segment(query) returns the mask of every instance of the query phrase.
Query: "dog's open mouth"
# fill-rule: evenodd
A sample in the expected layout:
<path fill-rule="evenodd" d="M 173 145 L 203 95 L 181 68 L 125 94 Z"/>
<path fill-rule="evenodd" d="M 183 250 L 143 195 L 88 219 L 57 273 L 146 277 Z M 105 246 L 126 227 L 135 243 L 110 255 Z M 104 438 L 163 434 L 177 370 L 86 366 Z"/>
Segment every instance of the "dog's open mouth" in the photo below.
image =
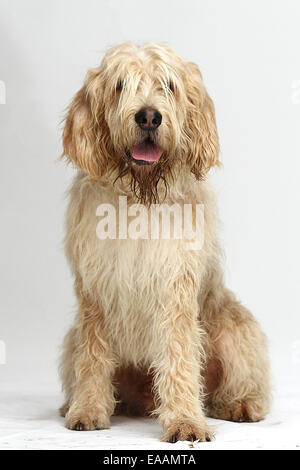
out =
<path fill-rule="evenodd" d="M 161 148 L 157 145 L 149 138 L 137 144 L 132 148 L 131 152 L 131 156 L 134 162 L 140 165 L 148 165 L 157 162 L 160 158 L 163 152 Z"/>

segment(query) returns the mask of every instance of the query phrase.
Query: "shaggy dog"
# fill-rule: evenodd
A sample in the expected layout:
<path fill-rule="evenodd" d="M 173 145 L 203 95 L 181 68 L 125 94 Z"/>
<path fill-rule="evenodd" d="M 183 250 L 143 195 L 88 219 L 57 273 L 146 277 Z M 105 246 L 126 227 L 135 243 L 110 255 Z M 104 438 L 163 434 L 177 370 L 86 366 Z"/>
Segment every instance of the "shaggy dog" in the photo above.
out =
<path fill-rule="evenodd" d="M 163 425 L 163 440 L 170 442 L 181 440 L 210 440 L 214 433 L 205 420 L 205 415 L 226 420 L 254 422 L 263 419 L 270 406 L 269 364 L 265 337 L 252 315 L 223 284 L 217 235 L 217 214 L 214 196 L 207 181 L 207 171 L 219 163 L 219 148 L 213 103 L 204 86 L 198 67 L 194 63 L 183 61 L 168 45 L 150 44 L 140 47 L 126 43 L 109 49 L 100 66 L 88 72 L 83 86 L 74 97 L 66 116 L 63 137 L 64 156 L 79 169 L 71 188 L 67 218 L 66 253 L 74 275 L 78 309 L 75 323 L 66 336 L 61 363 L 61 375 L 67 401 L 61 409 L 68 429 L 81 430 L 107 429 L 112 413 L 156 414 Z M 204 206 L 203 242 L 200 249 L 186 249 L 186 238 L 151 238 L 147 233 L 134 239 L 126 233 L 121 236 L 98 238 L 97 233 L 97 207 L 102 204 L 118 206 L 120 196 L 127 198 L 128 215 L 131 209 L 149 214 L 152 206 L 182 207 L 186 204 Z"/>

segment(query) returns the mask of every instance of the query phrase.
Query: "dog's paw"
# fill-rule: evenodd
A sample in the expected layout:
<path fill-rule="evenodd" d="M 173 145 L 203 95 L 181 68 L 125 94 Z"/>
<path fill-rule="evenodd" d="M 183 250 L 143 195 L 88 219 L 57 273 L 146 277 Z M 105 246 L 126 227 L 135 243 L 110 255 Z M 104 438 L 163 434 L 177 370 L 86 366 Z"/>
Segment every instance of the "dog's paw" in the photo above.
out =
<path fill-rule="evenodd" d="M 86 431 L 107 429 L 110 427 L 109 418 L 104 416 L 100 413 L 94 410 L 85 410 L 87 409 L 79 410 L 80 409 L 72 410 L 72 407 L 66 415 L 65 426 L 69 429 L 79 431 Z"/>
<path fill-rule="evenodd" d="M 212 429 L 204 421 L 200 424 L 194 422 L 184 421 L 179 421 L 170 425 L 166 430 L 163 436 L 163 441 L 167 442 L 174 443 L 178 441 L 194 441 L 207 442 L 211 441 L 214 437 L 214 433 Z"/>
<path fill-rule="evenodd" d="M 265 418 L 266 412 L 262 408 L 262 407 L 250 401 L 245 400 L 243 401 L 234 403 L 226 405 L 219 406 L 215 405 L 210 408 L 208 415 L 213 418 L 231 421 L 238 422 L 257 422 Z"/>

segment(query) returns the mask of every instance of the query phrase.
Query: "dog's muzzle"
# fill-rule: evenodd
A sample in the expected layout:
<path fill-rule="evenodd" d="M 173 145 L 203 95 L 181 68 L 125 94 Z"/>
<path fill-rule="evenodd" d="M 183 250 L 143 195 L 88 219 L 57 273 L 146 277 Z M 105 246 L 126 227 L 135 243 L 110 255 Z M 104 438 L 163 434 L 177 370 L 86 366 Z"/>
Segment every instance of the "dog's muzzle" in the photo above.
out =
<path fill-rule="evenodd" d="M 130 152 L 131 158 L 133 162 L 139 165 L 151 165 L 159 160 L 163 152 L 161 148 L 153 141 L 154 133 L 160 125 L 162 121 L 162 117 L 161 113 L 157 110 L 153 108 L 149 107 L 144 107 L 138 111 L 135 115 L 135 121 L 141 130 L 145 132 L 145 138 L 140 142 L 134 145 Z"/>

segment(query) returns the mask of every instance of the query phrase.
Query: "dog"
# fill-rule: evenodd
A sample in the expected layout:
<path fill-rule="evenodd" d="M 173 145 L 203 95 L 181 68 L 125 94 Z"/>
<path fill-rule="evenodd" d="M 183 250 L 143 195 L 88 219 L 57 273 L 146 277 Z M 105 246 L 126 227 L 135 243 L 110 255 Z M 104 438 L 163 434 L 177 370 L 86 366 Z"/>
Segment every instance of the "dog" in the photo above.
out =
<path fill-rule="evenodd" d="M 63 157 L 78 169 L 70 191 L 67 214 L 65 248 L 74 278 L 78 309 L 75 323 L 65 337 L 59 370 L 67 400 L 61 409 L 67 428 L 74 430 L 108 429 L 110 425 L 110 416 L 115 413 L 158 416 L 163 425 L 163 441 L 193 440 L 210 441 L 215 435 L 204 416 L 225 420 L 255 422 L 263 419 L 269 410 L 271 395 L 269 362 L 266 338 L 253 316 L 224 285 L 220 260 L 221 254 L 217 236 L 218 216 L 214 193 L 210 187 L 207 174 L 212 167 L 219 166 L 219 144 L 213 103 L 205 88 L 198 66 L 181 58 L 168 45 L 151 43 L 141 46 L 125 43 L 108 49 L 99 67 L 89 71 L 82 87 L 75 96 L 66 113 L 63 134 Z M 140 208 L 148 217 L 153 207 L 199 205 L 204 208 L 203 241 L 199 249 L 186 249 L 187 239 L 142 236 L 130 238 L 125 230 L 122 237 L 97 236 L 97 208 L 102 205 L 117 207 L 121 196 L 127 200 L 127 214 Z M 118 219 L 114 226 L 115 236 L 120 226 Z"/>

